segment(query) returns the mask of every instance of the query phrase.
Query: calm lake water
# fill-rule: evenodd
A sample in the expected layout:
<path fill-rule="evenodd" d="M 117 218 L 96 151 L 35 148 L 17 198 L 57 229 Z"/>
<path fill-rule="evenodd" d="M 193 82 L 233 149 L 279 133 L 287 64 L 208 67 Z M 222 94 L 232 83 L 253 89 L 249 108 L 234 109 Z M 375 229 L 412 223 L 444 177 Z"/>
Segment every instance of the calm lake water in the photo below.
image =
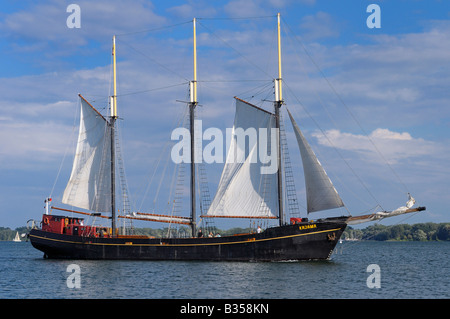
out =
<path fill-rule="evenodd" d="M 108 261 L 58 260 L 42 259 L 42 253 L 34 249 L 29 242 L 0 242 L 0 299 L 57 298 L 72 299 L 99 298 L 158 299 L 162 298 L 195 299 L 251 299 L 255 298 L 272 299 L 315 299 L 330 298 L 334 299 L 399 298 L 413 299 L 420 298 L 450 298 L 450 242 L 345 242 L 338 245 L 330 261 L 314 262 L 281 262 L 271 263 L 219 262 Z M 80 268 L 80 288 L 68 288 L 67 279 L 72 273 L 66 271 L 70 264 L 77 264 Z M 367 267 L 372 264 L 378 265 L 380 270 L 380 288 L 368 288 L 367 280 L 374 272 L 367 272 Z"/>

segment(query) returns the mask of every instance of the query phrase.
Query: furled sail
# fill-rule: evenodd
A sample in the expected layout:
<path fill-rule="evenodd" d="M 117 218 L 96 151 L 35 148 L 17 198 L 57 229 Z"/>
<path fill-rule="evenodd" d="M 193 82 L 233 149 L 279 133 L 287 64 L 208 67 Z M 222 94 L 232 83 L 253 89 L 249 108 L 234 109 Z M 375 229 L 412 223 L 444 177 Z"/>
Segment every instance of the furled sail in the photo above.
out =
<path fill-rule="evenodd" d="M 180 224 L 191 225 L 192 223 L 191 219 L 187 217 L 173 216 L 157 214 L 142 213 L 136 212 L 131 213 L 133 214 L 128 214 L 124 216 L 119 216 L 119 218 L 122 218 L 135 219 L 153 221 L 158 222 L 173 223 Z"/>
<path fill-rule="evenodd" d="M 228 148 L 227 159 L 222 173 L 217 192 L 208 210 L 207 217 L 277 218 L 278 213 L 277 192 L 277 171 L 271 172 L 265 172 L 270 158 L 277 160 L 276 153 L 277 147 L 276 134 L 271 134 L 275 126 L 275 118 L 273 114 L 241 100 L 236 97 L 236 110 L 234 124 L 232 131 L 232 137 Z M 245 133 L 249 133 L 246 138 Z"/>
<path fill-rule="evenodd" d="M 398 208 L 392 211 L 383 211 L 372 214 L 352 217 L 348 217 L 347 224 L 352 225 L 378 220 L 384 219 L 385 218 L 392 217 L 408 213 L 420 211 L 425 210 L 425 207 L 412 208 L 415 203 L 415 199 L 408 193 L 408 200 L 405 205 Z"/>
<path fill-rule="evenodd" d="M 343 202 L 319 161 L 305 138 L 299 128 L 288 109 L 289 115 L 300 150 L 303 164 L 306 189 L 307 199 L 307 209 L 308 213 L 337 208 L 344 206 Z"/>
<path fill-rule="evenodd" d="M 79 132 L 78 140 L 71 175 L 68 183 L 64 192 L 62 202 L 74 206 L 98 212 L 104 212 L 111 211 L 111 136 L 108 121 L 83 98 L 80 95 L 81 101 L 81 108 Z"/>

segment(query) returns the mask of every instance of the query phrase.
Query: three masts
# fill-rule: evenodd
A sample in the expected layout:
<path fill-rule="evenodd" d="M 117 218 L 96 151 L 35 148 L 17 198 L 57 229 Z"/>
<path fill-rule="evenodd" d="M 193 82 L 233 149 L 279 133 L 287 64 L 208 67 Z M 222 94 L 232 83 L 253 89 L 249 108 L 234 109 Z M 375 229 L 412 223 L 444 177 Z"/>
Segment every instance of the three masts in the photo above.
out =
<path fill-rule="evenodd" d="M 41 228 L 33 227 L 28 234 L 31 244 L 49 258 L 171 260 L 263 261 L 328 259 L 347 225 L 380 219 L 426 209 L 422 207 L 412 208 L 414 200 L 411 196 L 406 205 L 389 212 L 384 211 L 362 216 L 352 216 L 331 217 L 312 221 L 307 218 L 290 218 L 290 224 L 285 222 L 284 194 L 289 208 L 296 199 L 296 192 L 288 184 L 288 175 L 285 163 L 287 147 L 282 140 L 281 108 L 283 103 L 281 56 L 280 17 L 278 13 L 278 76 L 274 81 L 274 112 L 263 109 L 236 97 L 236 110 L 227 157 L 215 195 L 206 212 L 203 206 L 201 218 L 221 217 L 226 218 L 279 219 L 279 225 L 267 228 L 262 232 L 252 232 L 244 234 L 209 238 L 197 237 L 196 185 L 195 134 L 195 110 L 198 105 L 197 86 L 196 18 L 193 20 L 194 60 L 194 74 L 190 86 L 189 116 L 190 148 L 190 217 L 184 217 L 134 212 L 116 216 L 116 163 L 118 159 L 116 145 L 117 100 L 116 79 L 116 45 L 113 37 L 113 94 L 110 100 L 111 114 L 105 118 L 80 94 L 81 109 L 79 133 L 72 171 L 62 198 L 62 203 L 93 212 L 89 213 L 51 206 L 58 210 L 111 219 L 111 227 L 85 225 L 83 218 L 50 214 L 48 207 L 51 199 L 46 200 L 46 212 L 42 217 Z M 307 208 L 307 213 L 343 207 L 343 202 L 319 161 L 289 111 L 287 110 L 295 133 L 302 160 L 305 181 Z M 118 217 L 190 225 L 192 236 L 159 238 L 124 234 L 119 234 L 116 221 Z M 289 192 L 294 193 L 294 199 L 289 200 Z"/>
<path fill-rule="evenodd" d="M 62 203 L 98 212 L 111 212 L 111 221 L 112 235 L 116 236 L 116 211 L 116 185 L 115 127 L 118 116 L 117 109 L 116 62 L 116 43 L 114 35 L 112 47 L 113 67 L 113 94 L 110 99 L 110 115 L 107 119 L 99 113 L 80 95 L 82 107 L 80 133 L 71 176 L 64 193 Z M 190 218 L 179 219 L 153 214 L 145 214 L 139 213 L 120 217 L 143 219 L 166 222 L 180 222 L 185 223 L 189 219 L 192 235 L 197 233 L 196 225 L 197 215 L 196 190 L 195 135 L 195 109 L 198 104 L 197 95 L 197 51 L 196 20 L 194 17 L 193 22 L 193 79 L 190 83 L 189 120 L 191 157 L 190 164 Z M 282 87 L 280 18 L 280 17 L 278 13 L 278 77 L 274 81 L 275 92 L 274 113 L 265 113 L 256 107 L 237 98 L 236 104 L 246 104 L 257 117 L 260 113 L 270 117 L 269 121 L 275 120 L 267 129 L 272 128 L 276 129 L 277 172 L 271 177 L 275 179 L 272 184 L 276 185 L 276 202 L 277 208 L 273 207 L 271 212 L 276 210 L 280 226 L 284 224 L 283 193 L 283 173 L 281 168 L 282 154 L 280 138 L 280 110 L 283 104 Z M 247 218 L 265 218 L 265 215 L 257 216 L 253 214 L 246 216 L 244 211 L 236 215 Z M 223 201 L 223 197 L 213 201 L 211 206 L 218 210 L 217 201 Z M 214 213 L 208 212 L 204 217 L 213 217 Z M 92 134 L 92 128 L 97 129 L 96 133 Z M 262 124 L 254 122 L 256 128 Z M 256 196 L 261 196 L 260 191 Z M 249 126 L 247 123 L 242 126 Z M 105 195 L 110 194 L 109 198 Z"/>

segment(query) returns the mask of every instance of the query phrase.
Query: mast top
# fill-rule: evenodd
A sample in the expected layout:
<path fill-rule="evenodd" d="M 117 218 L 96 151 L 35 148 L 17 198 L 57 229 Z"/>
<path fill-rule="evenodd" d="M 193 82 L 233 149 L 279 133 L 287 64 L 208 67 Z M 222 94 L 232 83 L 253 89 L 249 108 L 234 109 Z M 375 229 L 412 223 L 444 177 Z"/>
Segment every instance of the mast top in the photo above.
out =
<path fill-rule="evenodd" d="M 190 101 L 192 105 L 196 105 L 198 104 L 197 95 L 197 50 L 196 45 L 197 47 L 196 40 L 196 18 L 194 18 L 193 21 L 193 81 L 190 82 Z"/>
<path fill-rule="evenodd" d="M 280 21 L 280 13 L 278 13 L 277 16 L 277 25 L 278 45 L 278 77 L 275 81 L 275 101 L 279 103 L 279 108 L 283 102 L 282 89 L 282 78 L 281 57 L 281 42 Z"/>
<path fill-rule="evenodd" d="M 111 117 L 114 119 L 118 118 L 117 117 L 117 94 L 116 75 L 116 41 L 116 37 L 114 34 L 113 39 L 112 47 L 113 65 L 113 94 L 111 104 Z"/>

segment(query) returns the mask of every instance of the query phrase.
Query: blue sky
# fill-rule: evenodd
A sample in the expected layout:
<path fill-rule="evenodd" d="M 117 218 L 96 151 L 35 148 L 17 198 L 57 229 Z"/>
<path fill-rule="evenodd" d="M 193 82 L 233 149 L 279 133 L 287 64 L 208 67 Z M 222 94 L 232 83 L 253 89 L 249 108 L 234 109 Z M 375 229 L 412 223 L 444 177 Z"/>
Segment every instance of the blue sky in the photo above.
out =
<path fill-rule="evenodd" d="M 154 167 L 174 126 L 175 119 L 185 106 L 175 100 L 186 100 L 188 80 L 192 79 L 192 18 L 198 18 L 198 61 L 200 114 L 204 120 L 204 127 L 231 128 L 234 115 L 233 96 L 248 97 L 277 75 L 275 31 L 277 11 L 282 15 L 283 70 L 286 102 L 325 167 L 348 209 L 355 216 L 379 205 L 388 211 L 406 203 L 406 192 L 411 192 L 419 205 L 427 206 L 427 211 L 408 218 L 396 217 L 382 223 L 449 222 L 447 204 L 450 200 L 450 137 L 450 5 L 445 1 L 329 1 L 307 0 L 153 1 L 2 1 L 0 6 L 0 149 L 0 226 L 15 227 L 24 225 L 28 219 L 40 219 L 45 197 L 51 194 L 56 202 L 60 199 L 70 172 L 77 127 L 78 93 L 82 94 L 100 110 L 104 110 L 111 87 L 111 38 L 117 33 L 119 108 L 125 166 L 130 190 L 136 209 L 151 211 L 158 182 L 153 182 L 145 199 L 144 195 Z M 286 123 L 299 200 L 304 203 L 304 188 L 301 165 L 290 124 Z M 81 7 L 81 29 L 71 29 L 66 26 L 67 6 L 73 2 Z M 372 3 L 379 4 L 381 11 L 381 29 L 371 29 L 366 26 L 367 6 Z M 214 164 L 207 167 L 210 190 L 213 195 L 221 173 L 222 164 Z M 255 96 L 252 101 L 258 105 L 265 96 Z M 165 183 L 160 192 L 165 195 L 171 190 Z"/>

